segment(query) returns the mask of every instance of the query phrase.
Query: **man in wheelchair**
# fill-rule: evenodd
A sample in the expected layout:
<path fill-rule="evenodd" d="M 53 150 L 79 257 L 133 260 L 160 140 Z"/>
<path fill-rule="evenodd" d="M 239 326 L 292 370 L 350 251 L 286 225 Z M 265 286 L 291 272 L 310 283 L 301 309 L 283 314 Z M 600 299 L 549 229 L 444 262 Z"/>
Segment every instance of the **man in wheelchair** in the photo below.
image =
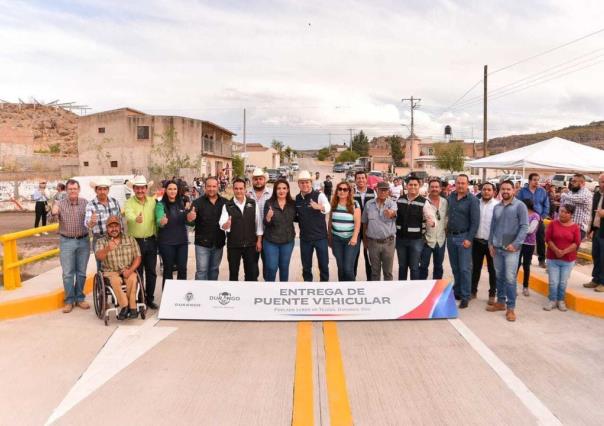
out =
<path fill-rule="evenodd" d="M 134 238 L 122 233 L 120 217 L 110 216 L 107 221 L 107 234 L 98 240 L 95 249 L 95 256 L 101 263 L 101 269 L 103 276 L 107 278 L 117 298 L 120 309 L 117 319 L 137 318 L 137 269 L 141 261 L 141 255 L 138 243 Z M 126 286 L 126 293 L 121 289 L 124 282 Z"/>

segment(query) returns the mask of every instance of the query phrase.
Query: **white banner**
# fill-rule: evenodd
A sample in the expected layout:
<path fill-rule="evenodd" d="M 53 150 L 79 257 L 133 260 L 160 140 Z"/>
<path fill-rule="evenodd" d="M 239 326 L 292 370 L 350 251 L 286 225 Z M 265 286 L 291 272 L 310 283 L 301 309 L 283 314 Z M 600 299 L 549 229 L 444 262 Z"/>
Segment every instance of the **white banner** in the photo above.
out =
<path fill-rule="evenodd" d="M 163 319 L 257 321 L 298 321 L 414 319 L 457 318 L 457 309 L 452 291 L 452 284 L 445 280 L 374 282 L 292 282 L 286 283 L 199 281 L 187 281 L 167 280 L 164 288 L 158 318 Z"/>

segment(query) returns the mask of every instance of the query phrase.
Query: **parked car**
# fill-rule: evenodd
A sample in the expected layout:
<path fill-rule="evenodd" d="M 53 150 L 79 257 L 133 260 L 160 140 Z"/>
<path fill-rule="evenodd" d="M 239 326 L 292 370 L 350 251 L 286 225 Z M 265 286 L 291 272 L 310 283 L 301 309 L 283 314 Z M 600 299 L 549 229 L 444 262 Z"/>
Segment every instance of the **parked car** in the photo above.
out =
<path fill-rule="evenodd" d="M 266 171 L 268 174 L 268 182 L 274 182 L 277 180 L 281 177 L 281 173 L 279 169 L 267 169 Z"/>
<path fill-rule="evenodd" d="M 283 166 L 278 169 L 280 173 L 280 177 L 283 178 L 287 179 L 289 174 L 289 168 L 287 167 L 283 167 Z"/>
<path fill-rule="evenodd" d="M 373 170 L 368 173 L 368 176 L 375 176 L 379 177 L 383 179 L 384 177 L 384 173 L 381 171 Z"/>
<path fill-rule="evenodd" d="M 406 182 L 409 177 L 414 176 L 424 181 L 429 177 L 429 174 L 425 171 L 420 171 L 422 170 L 418 171 L 413 171 L 409 173 L 405 176 L 404 181 Z"/>
<path fill-rule="evenodd" d="M 500 179 L 499 183 L 504 182 L 502 181 L 508 180 L 512 181 L 515 185 L 519 182 L 521 187 L 528 183 L 527 179 L 523 178 L 523 176 L 519 174 L 507 174 L 501 176 Z"/>
<path fill-rule="evenodd" d="M 336 173 L 342 173 L 346 171 L 346 168 L 344 163 L 335 163 L 333 167 L 333 172 Z"/>
<path fill-rule="evenodd" d="M 558 187 L 567 187 L 570 181 L 574 174 L 555 174 L 552 178 L 551 182 L 553 186 Z M 586 187 L 594 192 L 599 185 L 597 180 L 595 180 L 589 176 L 585 174 Z"/>
<path fill-rule="evenodd" d="M 297 171 L 299 170 L 299 166 L 297 162 L 293 162 L 292 164 L 291 162 L 291 167 L 292 171 Z"/>
<path fill-rule="evenodd" d="M 252 164 L 247 164 L 246 167 L 245 172 L 247 173 L 251 173 L 255 170 L 256 166 Z"/>

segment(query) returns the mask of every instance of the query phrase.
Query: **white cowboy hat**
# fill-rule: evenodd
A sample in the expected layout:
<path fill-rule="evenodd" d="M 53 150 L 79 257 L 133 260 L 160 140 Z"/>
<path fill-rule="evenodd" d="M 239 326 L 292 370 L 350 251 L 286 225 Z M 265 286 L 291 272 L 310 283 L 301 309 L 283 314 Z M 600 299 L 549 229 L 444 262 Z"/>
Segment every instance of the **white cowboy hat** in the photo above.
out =
<path fill-rule="evenodd" d="M 265 176 L 266 178 L 265 172 L 260 168 L 255 168 L 252 174 L 252 177 L 258 177 Z"/>
<path fill-rule="evenodd" d="M 105 187 L 110 188 L 111 186 L 111 182 L 108 178 L 104 176 L 97 180 L 99 181 L 92 181 L 90 182 L 90 186 L 93 190 L 97 188 L 98 187 Z"/>
<path fill-rule="evenodd" d="M 146 186 L 150 187 L 152 186 L 154 182 L 152 181 L 147 182 L 146 177 L 142 175 L 138 175 L 133 177 L 133 179 L 128 181 L 126 184 L 131 190 L 134 186 Z"/>
<path fill-rule="evenodd" d="M 297 178 L 298 181 L 305 180 L 313 180 L 309 171 L 303 170 L 304 171 L 300 171 Z"/>

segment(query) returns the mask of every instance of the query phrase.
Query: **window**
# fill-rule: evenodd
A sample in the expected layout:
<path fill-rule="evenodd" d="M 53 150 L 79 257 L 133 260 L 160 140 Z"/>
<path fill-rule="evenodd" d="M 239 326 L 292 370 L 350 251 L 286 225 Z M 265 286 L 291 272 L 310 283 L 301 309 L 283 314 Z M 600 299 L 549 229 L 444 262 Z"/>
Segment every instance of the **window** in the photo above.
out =
<path fill-rule="evenodd" d="M 105 133 L 105 128 L 103 127 L 99 127 L 98 129 L 98 133 Z"/>
<path fill-rule="evenodd" d="M 89 162 L 88 161 L 84 161 L 83 163 L 84 167 L 88 167 L 89 166 Z"/>
<path fill-rule="evenodd" d="M 137 126 L 137 139 L 140 140 L 148 140 L 149 138 L 149 126 Z"/>
<path fill-rule="evenodd" d="M 111 160 L 110 165 L 112 168 L 117 168 L 118 166 L 118 161 L 112 161 Z"/>
<path fill-rule="evenodd" d="M 428 151 L 428 155 L 434 155 L 433 153 L 433 149 L 431 148 L 429 148 Z"/>

